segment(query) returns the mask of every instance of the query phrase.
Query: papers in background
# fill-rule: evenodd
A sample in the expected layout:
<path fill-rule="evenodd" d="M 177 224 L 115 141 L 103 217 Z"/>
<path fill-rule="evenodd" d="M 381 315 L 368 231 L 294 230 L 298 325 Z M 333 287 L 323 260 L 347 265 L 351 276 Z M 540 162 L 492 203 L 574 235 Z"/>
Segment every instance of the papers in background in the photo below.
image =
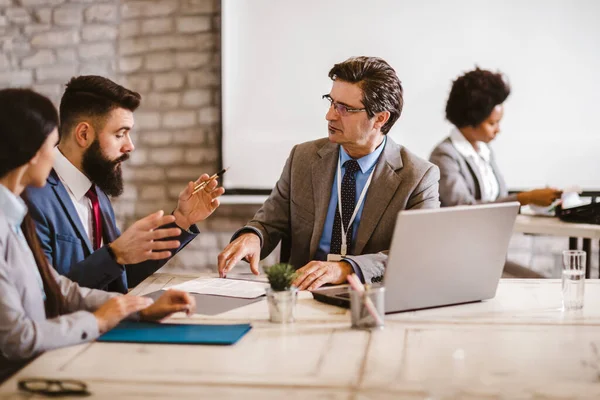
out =
<path fill-rule="evenodd" d="M 227 279 L 243 280 L 250 281 L 268 283 L 268 279 L 266 274 L 264 273 L 259 274 L 261 275 L 255 275 L 251 272 L 244 272 L 240 273 L 228 273 L 227 275 Z"/>
<path fill-rule="evenodd" d="M 265 290 L 269 285 L 266 283 L 232 279 L 212 278 L 200 278 L 165 288 L 162 290 L 175 289 L 193 293 L 215 295 L 250 299 L 265 295 Z"/>

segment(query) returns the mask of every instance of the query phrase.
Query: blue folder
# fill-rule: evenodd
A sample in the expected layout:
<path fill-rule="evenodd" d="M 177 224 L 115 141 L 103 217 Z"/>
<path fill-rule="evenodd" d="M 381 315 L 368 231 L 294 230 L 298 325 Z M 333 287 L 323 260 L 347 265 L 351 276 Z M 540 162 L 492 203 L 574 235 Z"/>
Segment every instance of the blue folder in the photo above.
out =
<path fill-rule="evenodd" d="M 99 337 L 97 341 L 104 342 L 152 343 L 169 344 L 199 344 L 222 345 L 230 345 L 235 343 L 251 329 L 251 324 L 219 325 L 165 324 L 156 323 L 124 321 L 108 332 Z"/>

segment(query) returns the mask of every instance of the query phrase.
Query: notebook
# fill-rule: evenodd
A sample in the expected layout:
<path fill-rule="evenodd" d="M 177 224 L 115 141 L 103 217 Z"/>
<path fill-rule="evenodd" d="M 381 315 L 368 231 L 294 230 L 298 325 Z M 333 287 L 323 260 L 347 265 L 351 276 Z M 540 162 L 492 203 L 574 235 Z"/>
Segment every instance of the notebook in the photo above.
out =
<path fill-rule="evenodd" d="M 151 343 L 164 344 L 199 344 L 222 345 L 233 345 L 251 329 L 251 324 L 218 325 L 176 324 L 167 324 L 144 322 L 124 321 L 108 332 L 98 338 L 99 342 Z"/>

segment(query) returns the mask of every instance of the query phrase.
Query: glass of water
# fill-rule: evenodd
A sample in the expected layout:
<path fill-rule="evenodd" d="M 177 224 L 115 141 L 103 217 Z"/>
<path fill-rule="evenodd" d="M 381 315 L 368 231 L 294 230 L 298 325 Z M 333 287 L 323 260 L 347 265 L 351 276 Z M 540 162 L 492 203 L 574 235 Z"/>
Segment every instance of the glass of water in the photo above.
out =
<path fill-rule="evenodd" d="M 563 310 L 578 310 L 583 308 L 584 294 L 584 289 L 586 262 L 586 252 L 581 250 L 565 250 L 563 254 L 562 285 L 562 296 Z"/>

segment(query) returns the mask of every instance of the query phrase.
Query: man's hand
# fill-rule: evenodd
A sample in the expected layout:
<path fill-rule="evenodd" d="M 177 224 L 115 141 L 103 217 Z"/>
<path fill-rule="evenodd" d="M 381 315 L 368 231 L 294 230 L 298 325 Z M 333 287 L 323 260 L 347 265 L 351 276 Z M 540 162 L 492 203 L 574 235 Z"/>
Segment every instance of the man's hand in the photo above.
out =
<path fill-rule="evenodd" d="M 167 258 L 171 256 L 171 252 L 165 250 L 172 249 L 176 249 L 180 246 L 180 242 L 176 240 L 164 241 L 157 241 L 160 239 L 179 236 L 182 232 L 179 228 L 157 229 L 161 226 L 175 222 L 175 217 L 171 215 L 164 216 L 164 212 L 162 210 L 149 215 L 137 221 L 126 230 L 122 235 L 109 245 L 116 256 L 116 262 L 120 264 L 136 264 L 148 260 L 157 260 Z"/>
<path fill-rule="evenodd" d="M 297 271 L 297 276 L 293 283 L 299 290 L 313 290 L 318 288 L 327 283 L 340 284 L 345 283 L 348 275 L 352 274 L 354 272 L 352 266 L 347 262 L 342 261 L 338 262 L 312 261 Z"/>
<path fill-rule="evenodd" d="M 238 262 L 244 258 L 250 263 L 250 268 L 253 274 L 258 275 L 259 273 L 258 267 L 261 252 L 260 239 L 255 233 L 246 233 L 239 236 L 224 249 L 218 256 L 218 268 L 220 277 L 225 278 L 229 270 L 231 270 Z"/>
<path fill-rule="evenodd" d="M 104 333 L 113 328 L 121 321 L 132 313 L 139 311 L 151 305 L 152 303 L 152 298 L 133 296 L 127 295 L 112 298 L 106 302 L 93 313 L 97 320 L 99 332 Z"/>
<path fill-rule="evenodd" d="M 177 207 L 173 214 L 176 218 L 176 224 L 180 227 L 187 230 L 191 226 L 206 219 L 217 209 L 220 203 L 218 197 L 222 195 L 225 191 L 223 187 L 218 187 L 218 183 L 216 179 L 207 184 L 205 188 L 193 194 L 195 186 L 209 180 L 209 175 L 204 174 L 195 182 L 189 182 L 185 189 L 180 193 Z"/>
<path fill-rule="evenodd" d="M 522 205 L 532 204 L 540 206 L 550 206 L 555 200 L 560 198 L 563 192 L 554 188 L 545 188 L 543 189 L 537 189 L 525 192 L 519 193 L 517 197 L 519 201 Z"/>
<path fill-rule="evenodd" d="M 186 292 L 172 289 L 165 292 L 151 305 L 140 312 L 141 318 L 147 321 L 159 321 L 177 312 L 185 312 L 189 316 L 195 312 L 196 308 L 195 298 Z"/>

